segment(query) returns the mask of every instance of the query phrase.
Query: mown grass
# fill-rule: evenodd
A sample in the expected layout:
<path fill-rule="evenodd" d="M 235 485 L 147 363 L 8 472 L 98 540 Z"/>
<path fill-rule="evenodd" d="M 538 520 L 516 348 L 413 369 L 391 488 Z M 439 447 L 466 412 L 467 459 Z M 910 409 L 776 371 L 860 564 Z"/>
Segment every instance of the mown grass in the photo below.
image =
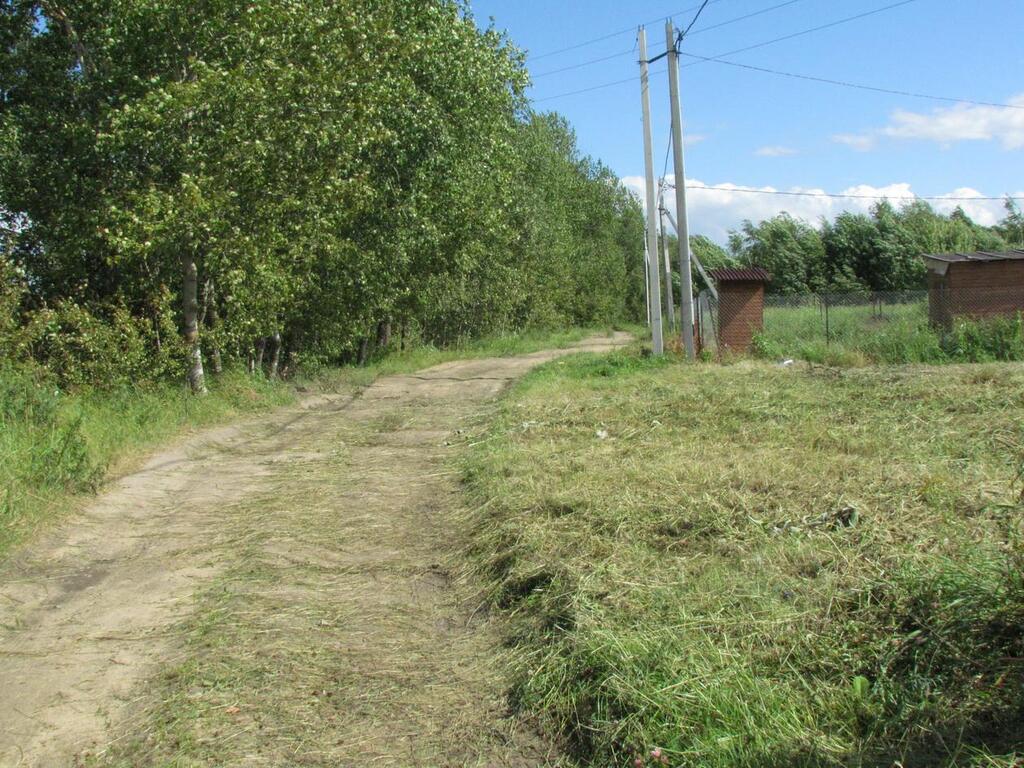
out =
<path fill-rule="evenodd" d="M 61 391 L 44 370 L 0 365 L 0 558 L 42 524 L 71 509 L 111 477 L 129 469 L 147 450 L 178 437 L 189 430 L 221 423 L 295 402 L 301 391 L 354 391 L 384 374 L 412 371 L 453 359 L 520 354 L 548 347 L 566 346 L 602 329 L 572 329 L 493 336 L 442 350 L 422 345 L 381 355 L 366 367 L 330 368 L 306 372 L 293 381 L 276 382 L 235 371 L 208 378 L 210 393 L 207 397 L 191 397 L 180 384 L 144 383 L 131 387 Z"/>
<path fill-rule="evenodd" d="M 765 309 L 764 330 L 755 338 L 755 351 L 762 357 L 773 359 L 792 357 L 819 363 L 849 367 L 874 364 L 991 362 L 1024 360 L 1024 321 L 1020 316 L 979 320 L 958 319 L 949 330 L 929 325 L 927 301 L 881 305 L 835 306 L 829 308 L 827 332 L 823 307 L 814 306 L 788 307 L 769 307 Z"/>
<path fill-rule="evenodd" d="M 1008 365 L 839 370 L 745 362 L 730 366 L 690 366 L 619 353 L 555 361 L 515 387 L 487 435 L 476 440 L 463 471 L 478 508 L 473 518 L 472 562 L 487 585 L 487 602 L 508 616 L 512 702 L 564 735 L 582 765 L 790 766 L 890 765 L 1018 765 L 1024 750 L 1024 553 L 1020 472 L 1024 463 L 1024 371 Z"/>

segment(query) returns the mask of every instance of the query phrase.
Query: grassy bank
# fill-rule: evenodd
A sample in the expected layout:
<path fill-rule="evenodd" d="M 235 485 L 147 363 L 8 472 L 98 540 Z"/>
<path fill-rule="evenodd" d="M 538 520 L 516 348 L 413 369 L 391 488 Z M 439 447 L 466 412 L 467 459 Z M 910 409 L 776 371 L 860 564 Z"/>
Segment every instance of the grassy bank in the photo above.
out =
<path fill-rule="evenodd" d="M 422 346 L 382 356 L 366 367 L 324 369 L 290 382 L 273 382 L 234 370 L 209 379 L 210 395 L 194 398 L 178 384 L 152 383 L 127 388 L 60 391 L 43 371 L 0 366 L 0 557 L 43 523 L 73 508 L 120 470 L 126 469 L 146 451 L 176 438 L 191 429 L 222 423 L 296 401 L 298 390 L 349 391 L 368 384 L 379 375 L 414 370 L 453 359 L 476 356 L 521 354 L 548 347 L 566 346 L 600 330 L 572 329 L 491 337 L 443 350 Z"/>
<path fill-rule="evenodd" d="M 464 471 L 475 500 L 473 562 L 486 583 L 489 605 L 508 616 L 513 703 L 565 735 L 572 754 L 584 765 L 792 766 L 873 765 L 1014 765 L 1014 750 L 1024 749 L 1024 549 L 1021 544 L 1021 471 L 1024 464 L 1024 372 L 1014 366 L 826 370 L 746 362 L 731 366 L 685 366 L 619 353 L 602 358 L 579 357 L 547 365 L 515 388 L 488 434 L 475 440 Z"/>
<path fill-rule="evenodd" d="M 992 362 L 1024 360 L 1024 320 L 1020 315 L 980 320 L 958 319 L 949 330 L 937 328 L 929 324 L 927 301 L 878 305 L 833 306 L 829 308 L 827 328 L 823 308 L 819 306 L 770 306 L 765 309 L 764 329 L 755 340 L 755 351 L 767 359 L 797 358 L 814 362 L 847 367 L 872 364 L 926 363 L 931 364 Z"/>

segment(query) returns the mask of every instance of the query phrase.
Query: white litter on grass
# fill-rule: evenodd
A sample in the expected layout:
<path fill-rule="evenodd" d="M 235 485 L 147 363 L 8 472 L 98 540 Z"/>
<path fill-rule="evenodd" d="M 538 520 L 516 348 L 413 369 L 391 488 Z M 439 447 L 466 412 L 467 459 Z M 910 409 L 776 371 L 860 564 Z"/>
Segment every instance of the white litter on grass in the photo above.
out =
<path fill-rule="evenodd" d="M 786 367 L 794 364 L 794 360 L 792 359 L 787 359 L 779 363 L 780 368 L 781 367 Z"/>
<path fill-rule="evenodd" d="M 596 431 L 596 435 L 598 439 L 603 440 L 607 439 L 609 435 L 607 431 L 602 429 Z"/>

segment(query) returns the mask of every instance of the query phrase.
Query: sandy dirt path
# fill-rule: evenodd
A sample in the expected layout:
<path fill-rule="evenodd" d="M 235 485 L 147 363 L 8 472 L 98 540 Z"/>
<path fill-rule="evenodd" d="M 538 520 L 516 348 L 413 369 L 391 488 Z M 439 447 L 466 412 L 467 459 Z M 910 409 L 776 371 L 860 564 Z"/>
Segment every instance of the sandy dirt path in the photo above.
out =
<path fill-rule="evenodd" d="M 181 446 L 153 456 L 141 470 L 116 482 L 81 514 L 26 547 L 0 568 L 0 766 L 56 767 L 104 758 L 113 740 L 133 741 L 134 714 L 146 705 L 152 680 L 161 670 L 188 662 L 191 651 L 175 628 L 203 606 L 195 595 L 227 572 L 243 551 L 263 578 L 243 579 L 248 613 L 239 614 L 239 647 L 257 658 L 280 637 L 299 645 L 315 637 L 300 625 L 306 617 L 317 617 L 315 642 L 333 669 L 330 712 L 317 714 L 307 738 L 284 676 L 273 712 L 242 712 L 248 718 L 234 741 L 193 739 L 206 764 L 539 765 L 547 761 L 540 744 L 508 734 L 494 677 L 495 636 L 486 625 L 469 622 L 444 564 L 450 559 L 461 509 L 456 480 L 446 461 L 459 434 L 507 384 L 535 366 L 573 349 L 505 358 L 451 362 L 415 374 L 383 377 L 358 396 L 322 396 L 255 422 L 205 432 Z M 127 758 L 130 764 L 170 760 L 181 747 L 158 744 L 148 757 Z M 601 351 L 628 339 L 623 335 L 580 343 L 575 349 Z M 269 668 L 285 676 L 293 646 L 283 648 Z M 252 709 L 260 710 L 262 698 L 254 691 Z"/>

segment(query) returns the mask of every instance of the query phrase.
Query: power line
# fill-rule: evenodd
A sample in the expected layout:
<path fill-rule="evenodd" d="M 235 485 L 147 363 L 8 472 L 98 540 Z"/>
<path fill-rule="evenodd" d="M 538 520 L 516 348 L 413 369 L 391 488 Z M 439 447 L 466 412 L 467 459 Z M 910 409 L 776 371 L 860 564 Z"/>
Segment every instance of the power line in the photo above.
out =
<path fill-rule="evenodd" d="M 689 37 L 743 21 L 802 1 L 803 0 L 786 0 L 786 1 L 749 13 L 691 31 L 706 4 L 702 5 L 686 29 L 677 36 L 676 48 L 678 53 L 679 42 L 685 37 Z M 659 60 L 668 54 L 668 50 L 649 60 L 649 63 Z"/>
<path fill-rule="evenodd" d="M 616 53 L 606 56 L 551 70 L 548 70 L 531 76 L 534 80 L 554 74 L 581 68 L 587 66 L 632 54 L 635 50 L 635 46 L 629 50 Z"/>
<path fill-rule="evenodd" d="M 814 27 L 723 53 L 707 58 L 716 59 L 764 47 L 776 43 L 792 39 L 847 23 L 913 3 L 919 0 L 900 0 L 900 1 L 868 11 Z M 691 62 L 683 67 L 693 66 L 703 62 Z"/>
<path fill-rule="evenodd" d="M 638 25 L 634 24 L 629 27 L 578 43 L 573 45 L 536 55 L 529 56 L 528 59 L 534 61 L 552 56 L 569 51 L 574 50 L 628 33 L 635 32 Z M 642 25 L 653 24 L 666 18 L 670 18 L 688 13 L 700 7 L 700 3 L 674 13 L 667 16 L 663 16 L 639 23 Z M 709 0 L 709 4 L 718 2 L 722 2 L 722 0 Z"/>
<path fill-rule="evenodd" d="M 1024 200 L 1024 197 L 1002 196 L 926 196 L 920 195 L 902 196 L 835 193 L 821 192 L 783 191 L 715 186 L 692 185 L 686 184 L 686 190 L 734 192 L 744 194 L 757 194 L 787 196 L 845 199 L 865 199 L 899 201 L 914 201 L 918 200 L 933 201 L 951 201 L 955 202 L 968 201 L 985 201 Z M 676 188 L 676 184 L 665 184 L 670 188 Z"/>
<path fill-rule="evenodd" d="M 662 176 L 662 183 L 664 184 L 668 183 L 665 180 L 667 176 L 667 168 L 673 142 L 672 134 L 671 129 L 669 133 L 669 138 L 666 150 Z"/>
<path fill-rule="evenodd" d="M 732 61 L 718 57 L 707 57 L 681 52 L 679 53 L 684 56 L 706 62 L 712 62 L 745 69 L 792 78 L 869 91 L 909 97 L 949 102 L 1015 109 L 1024 109 L 1024 104 L 1009 104 L 922 93 L 881 87 L 809 75 L 783 71 Z"/>
<path fill-rule="evenodd" d="M 788 0 L 769 7 L 711 25 L 701 27 L 691 31 L 687 31 L 687 36 L 690 37 L 743 21 L 803 1 L 801 0 Z"/>
<path fill-rule="evenodd" d="M 685 38 L 699 18 L 708 4 L 708 0 L 704 0 L 694 17 L 686 28 L 678 35 L 677 43 Z"/>
<path fill-rule="evenodd" d="M 687 37 L 691 37 L 723 27 L 738 23 L 794 4 L 804 0 L 786 0 L 786 1 L 749 13 L 707 26 L 702 27 L 686 32 Z M 631 54 L 636 50 L 635 41 L 634 46 L 629 50 L 550 70 L 531 75 L 533 79 L 539 78 L 588 66 Z"/>
<path fill-rule="evenodd" d="M 573 96 L 628 83 L 636 83 L 636 76 L 605 83 L 586 88 L 536 99 L 532 99 L 533 103 L 537 103 L 565 97 Z M 666 70 L 658 70 L 658 73 L 652 72 L 649 74 L 658 74 Z"/>
<path fill-rule="evenodd" d="M 708 60 L 713 61 L 720 61 L 725 57 L 770 45 L 779 42 L 810 34 L 913 3 L 918 0 L 900 0 L 894 3 L 821 25 L 713 56 L 705 57 L 692 54 L 683 54 L 699 60 L 684 65 L 680 68 L 695 66 Z M 587 88 L 549 96 L 533 100 L 540 102 L 581 94 L 631 82 L 633 78 L 610 82 Z M 739 17 L 730 21 L 739 21 L 744 17 Z M 709 4 L 722 0 L 709 0 Z M 661 59 L 664 53 L 653 60 Z M 693 34 L 704 30 L 696 30 Z"/>

